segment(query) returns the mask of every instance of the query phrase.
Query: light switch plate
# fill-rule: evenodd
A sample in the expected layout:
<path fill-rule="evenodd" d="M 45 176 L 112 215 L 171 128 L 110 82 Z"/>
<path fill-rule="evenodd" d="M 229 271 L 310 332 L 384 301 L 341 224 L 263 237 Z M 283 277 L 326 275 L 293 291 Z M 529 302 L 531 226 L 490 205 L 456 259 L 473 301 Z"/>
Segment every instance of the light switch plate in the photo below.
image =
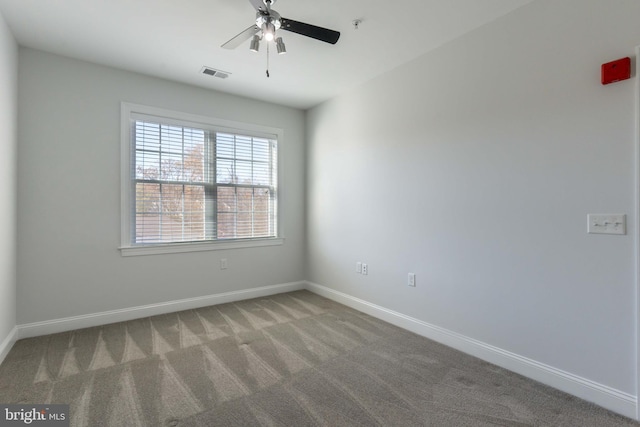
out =
<path fill-rule="evenodd" d="M 626 214 L 588 214 L 588 227 L 587 232 L 590 234 L 603 234 L 626 235 Z"/>

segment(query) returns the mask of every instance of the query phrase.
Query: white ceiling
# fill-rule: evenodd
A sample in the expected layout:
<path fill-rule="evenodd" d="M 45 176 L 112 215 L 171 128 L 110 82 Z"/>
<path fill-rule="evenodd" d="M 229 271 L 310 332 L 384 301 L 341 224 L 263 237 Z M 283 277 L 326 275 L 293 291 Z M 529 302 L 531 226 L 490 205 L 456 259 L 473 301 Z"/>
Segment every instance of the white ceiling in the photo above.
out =
<path fill-rule="evenodd" d="M 335 46 L 286 31 L 279 31 L 286 44 L 288 54 L 277 55 L 273 46 L 270 58 L 270 78 L 266 77 L 266 50 L 263 44 L 258 54 L 249 51 L 247 42 L 235 50 L 222 49 L 220 45 L 255 22 L 255 10 L 247 0 L 0 0 L 0 11 L 21 45 L 106 65 L 298 108 L 306 109 L 402 64 L 532 1 L 528 0 L 396 0 L 392 2 L 380 0 L 280 0 L 272 7 L 284 17 L 339 31 L 342 36 Z M 204 65 L 233 73 L 225 80 L 201 74 Z M 352 24 L 354 18 L 363 20 L 357 31 Z"/>

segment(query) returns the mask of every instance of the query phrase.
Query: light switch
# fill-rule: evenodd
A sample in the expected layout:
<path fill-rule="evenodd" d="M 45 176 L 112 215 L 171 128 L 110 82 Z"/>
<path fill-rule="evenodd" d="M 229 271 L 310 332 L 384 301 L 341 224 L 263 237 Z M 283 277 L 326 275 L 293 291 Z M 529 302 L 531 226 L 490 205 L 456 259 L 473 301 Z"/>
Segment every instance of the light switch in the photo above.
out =
<path fill-rule="evenodd" d="M 588 227 L 587 232 L 591 234 L 605 234 L 626 235 L 626 214 L 588 214 Z"/>

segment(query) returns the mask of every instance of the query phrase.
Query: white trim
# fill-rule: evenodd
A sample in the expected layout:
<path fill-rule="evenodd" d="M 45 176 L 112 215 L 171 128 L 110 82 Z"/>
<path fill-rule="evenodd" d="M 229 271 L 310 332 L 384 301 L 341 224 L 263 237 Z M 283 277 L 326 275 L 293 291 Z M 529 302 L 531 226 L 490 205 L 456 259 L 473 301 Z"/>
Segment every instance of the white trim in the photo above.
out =
<path fill-rule="evenodd" d="M 219 128 L 224 128 L 230 131 L 239 131 L 249 132 L 254 136 L 270 138 L 276 136 L 280 137 L 283 130 L 279 128 L 272 127 L 249 123 L 222 119 L 167 109 L 140 104 L 125 102 L 121 102 L 122 116 L 125 122 L 125 135 L 128 135 L 129 129 L 128 124 L 131 114 L 140 114 L 146 116 L 153 116 L 181 122 L 189 122 L 194 124 L 207 125 Z"/>
<path fill-rule="evenodd" d="M 122 256 L 164 254 L 255 247 L 276 245 L 280 245 L 284 243 L 283 223 L 278 206 L 281 201 L 280 192 L 282 191 L 281 184 L 280 148 L 284 142 L 284 129 L 216 118 L 127 102 L 121 102 L 120 164 L 121 168 L 120 182 L 121 186 L 121 244 L 119 248 Z M 190 124 L 204 128 L 213 129 L 276 140 L 278 145 L 277 156 L 277 167 L 278 179 L 276 195 L 276 224 L 277 238 L 268 239 L 242 240 L 236 243 L 215 241 L 203 243 L 189 243 L 150 245 L 142 247 L 131 246 L 131 164 L 132 160 L 131 147 L 131 123 L 132 117 L 145 117 L 154 116 L 170 122 L 185 124 Z M 272 243 L 259 243 L 271 239 Z"/>
<path fill-rule="evenodd" d="M 637 397 L 573 374 L 499 348 L 394 311 L 318 284 L 307 282 L 306 289 L 310 291 L 425 337 L 504 368 L 594 403 L 628 417 L 635 418 L 637 411 Z"/>
<path fill-rule="evenodd" d="M 13 346 L 18 338 L 18 330 L 17 326 L 11 330 L 6 338 L 0 344 L 0 365 L 2 363 Z"/>
<path fill-rule="evenodd" d="M 635 321 L 636 329 L 636 391 L 640 396 L 640 80 L 636 78 L 635 91 L 635 147 L 634 169 L 635 210 L 634 221 L 635 229 L 633 234 L 634 242 L 634 256 L 635 260 L 634 265 L 635 269 L 636 301 Z M 635 75 L 640 69 L 640 45 L 635 48 L 636 56 L 636 60 Z M 640 403 L 637 396 L 635 419 L 640 421 Z"/>
<path fill-rule="evenodd" d="M 264 239 L 254 239 L 212 242 L 184 243 L 169 244 L 142 246 L 132 246 L 119 248 L 122 256 L 133 256 L 178 253 L 219 250 L 237 249 L 246 248 L 284 245 L 284 238 L 266 238 Z"/>
<path fill-rule="evenodd" d="M 482 342 L 349 295 L 311 282 L 301 281 L 228 292 L 141 306 L 20 325 L 17 325 L 0 345 L 0 364 L 17 339 L 68 331 L 162 314 L 220 304 L 305 289 L 415 333 L 558 389 L 597 404 L 603 407 L 634 419 L 637 415 L 637 397 L 627 393 Z"/>
<path fill-rule="evenodd" d="M 306 282 L 292 282 L 287 283 L 228 292 L 147 305 L 64 318 L 26 324 L 16 326 L 19 339 L 103 325 L 163 314 L 254 298 L 262 297 L 281 293 L 304 289 Z"/>

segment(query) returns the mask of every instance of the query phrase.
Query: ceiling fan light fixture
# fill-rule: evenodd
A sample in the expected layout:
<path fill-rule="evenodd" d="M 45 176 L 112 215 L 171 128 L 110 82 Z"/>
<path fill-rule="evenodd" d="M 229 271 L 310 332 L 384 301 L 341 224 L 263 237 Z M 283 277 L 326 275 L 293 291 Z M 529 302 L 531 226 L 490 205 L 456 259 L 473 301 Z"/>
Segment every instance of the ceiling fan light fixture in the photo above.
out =
<path fill-rule="evenodd" d="M 258 52 L 259 50 L 259 46 L 260 38 L 258 35 L 254 35 L 254 36 L 251 41 L 250 46 L 250 50 L 254 52 Z"/>
<path fill-rule="evenodd" d="M 286 48 L 284 43 L 282 37 L 278 37 L 275 41 L 276 41 L 277 52 L 281 55 L 286 53 Z"/>
<path fill-rule="evenodd" d="M 263 35 L 265 39 L 265 40 L 269 42 L 274 40 L 275 36 L 275 27 L 273 23 L 271 22 L 266 22 L 262 27 Z"/>

